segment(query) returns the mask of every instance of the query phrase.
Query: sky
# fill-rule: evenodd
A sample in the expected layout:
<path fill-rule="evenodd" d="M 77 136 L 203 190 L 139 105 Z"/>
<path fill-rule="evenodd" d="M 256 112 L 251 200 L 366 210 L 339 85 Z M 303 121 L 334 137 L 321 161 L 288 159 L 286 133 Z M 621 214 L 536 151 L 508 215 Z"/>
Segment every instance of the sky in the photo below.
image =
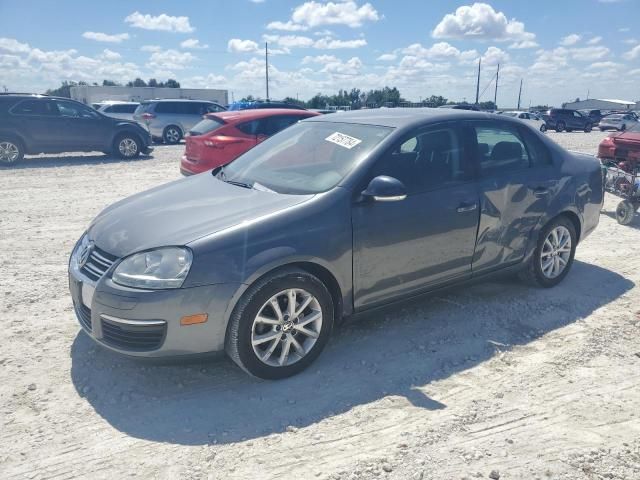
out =
<path fill-rule="evenodd" d="M 184 88 L 228 88 L 231 100 L 248 95 L 265 97 L 264 43 L 268 41 L 271 98 L 297 97 L 305 100 L 320 92 L 332 95 L 340 89 L 398 87 L 404 97 L 414 102 L 436 94 L 457 101 L 475 101 L 477 62 L 482 57 L 481 101 L 493 100 L 495 70 L 500 63 L 498 105 L 513 106 L 517 101 L 519 85 L 523 79 L 522 105 L 556 104 L 581 98 L 612 98 L 640 101 L 640 0 L 563 0 L 459 2 L 440 0 L 355 0 L 311 1 L 295 0 L 119 1 L 100 2 L 90 1 L 0 0 L 0 89 L 39 92 L 58 86 L 64 80 L 102 83 L 103 78 L 123 82 L 136 78 L 177 79 Z"/>

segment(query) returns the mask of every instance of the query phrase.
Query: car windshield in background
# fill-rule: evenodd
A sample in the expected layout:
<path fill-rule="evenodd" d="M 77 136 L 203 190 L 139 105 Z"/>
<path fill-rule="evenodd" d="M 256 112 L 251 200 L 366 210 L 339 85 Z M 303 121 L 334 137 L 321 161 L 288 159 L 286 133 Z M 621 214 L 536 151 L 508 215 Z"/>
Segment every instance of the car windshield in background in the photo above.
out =
<path fill-rule="evenodd" d="M 205 118 L 194 126 L 189 133 L 194 136 L 203 135 L 212 132 L 225 124 L 225 122 L 219 119 L 209 118 Z"/>
<path fill-rule="evenodd" d="M 326 191 L 334 187 L 394 129 L 386 127 L 340 123 L 318 122 L 302 122 L 288 128 L 265 141 L 243 155 L 227 166 L 218 175 L 218 179 L 285 194 L 313 194 Z"/>

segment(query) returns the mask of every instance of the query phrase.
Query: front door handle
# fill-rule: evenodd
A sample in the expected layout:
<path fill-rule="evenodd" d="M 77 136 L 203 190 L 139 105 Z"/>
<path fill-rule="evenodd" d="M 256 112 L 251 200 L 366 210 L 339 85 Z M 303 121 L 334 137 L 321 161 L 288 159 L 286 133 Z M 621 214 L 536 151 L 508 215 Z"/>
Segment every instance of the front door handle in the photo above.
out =
<path fill-rule="evenodd" d="M 460 213 L 470 212 L 473 211 L 477 209 L 478 205 L 477 203 L 472 203 L 474 204 L 462 204 L 457 208 L 457 212 Z"/>
<path fill-rule="evenodd" d="M 540 197 L 545 196 L 549 194 L 549 189 L 544 187 L 536 187 L 538 188 L 534 188 L 534 192 L 533 192 L 535 196 Z"/>

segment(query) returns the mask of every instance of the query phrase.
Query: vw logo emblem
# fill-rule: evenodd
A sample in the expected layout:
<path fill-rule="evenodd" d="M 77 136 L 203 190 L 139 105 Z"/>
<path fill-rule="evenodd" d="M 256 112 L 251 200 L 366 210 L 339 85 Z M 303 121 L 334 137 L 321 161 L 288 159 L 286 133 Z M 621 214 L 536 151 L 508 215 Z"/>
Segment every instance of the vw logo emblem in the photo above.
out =
<path fill-rule="evenodd" d="M 78 264 L 80 268 L 84 267 L 87 262 L 94 247 L 94 243 L 91 241 L 85 245 L 79 253 L 78 260 Z"/>

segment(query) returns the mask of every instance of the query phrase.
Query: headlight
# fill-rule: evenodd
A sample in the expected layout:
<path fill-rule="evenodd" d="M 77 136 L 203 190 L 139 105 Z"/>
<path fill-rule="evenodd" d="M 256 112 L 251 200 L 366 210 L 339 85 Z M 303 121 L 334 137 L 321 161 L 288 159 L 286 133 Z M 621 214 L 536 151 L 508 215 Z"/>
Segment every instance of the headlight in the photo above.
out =
<path fill-rule="evenodd" d="M 72 252 L 71 257 L 71 265 L 76 268 L 80 268 L 80 264 L 79 259 L 80 253 L 84 251 L 88 246 L 90 242 L 87 234 L 85 233 L 78 242 Z"/>
<path fill-rule="evenodd" d="M 123 260 L 116 268 L 113 273 L 112 278 L 115 283 L 128 287 L 154 289 L 163 289 L 180 288 L 189 271 L 192 261 L 192 254 L 189 249 L 176 247 L 167 247 L 131 255 Z"/>

